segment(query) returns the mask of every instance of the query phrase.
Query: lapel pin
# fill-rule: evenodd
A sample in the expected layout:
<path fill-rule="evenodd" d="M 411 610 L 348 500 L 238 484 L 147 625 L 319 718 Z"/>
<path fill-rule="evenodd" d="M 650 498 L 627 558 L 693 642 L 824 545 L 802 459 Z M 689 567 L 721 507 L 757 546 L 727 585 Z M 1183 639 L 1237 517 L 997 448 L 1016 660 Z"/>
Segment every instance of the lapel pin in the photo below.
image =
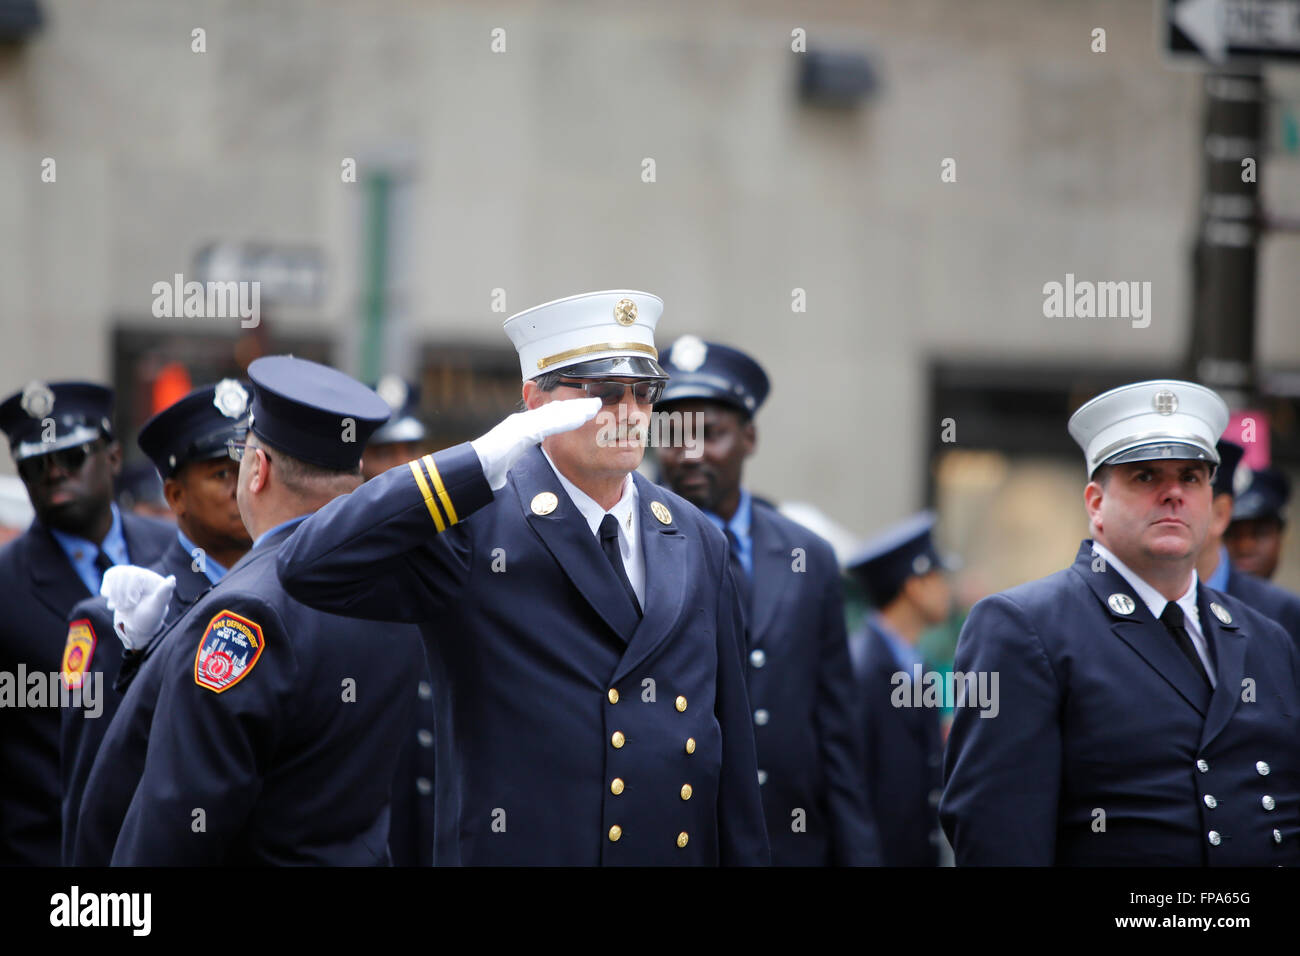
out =
<path fill-rule="evenodd" d="M 1210 610 L 1219 621 L 1225 625 L 1231 624 L 1232 620 L 1232 616 L 1227 610 L 1217 603 L 1211 601 L 1210 606 Z"/>
<path fill-rule="evenodd" d="M 554 511 L 558 504 L 557 496 L 551 492 L 542 492 L 533 497 L 530 506 L 533 513 L 540 516 L 547 515 Z"/>
<path fill-rule="evenodd" d="M 655 518 L 662 524 L 667 525 L 671 523 L 672 519 L 669 509 L 659 501 L 652 501 L 650 507 Z"/>
<path fill-rule="evenodd" d="M 1120 593 L 1115 593 L 1108 596 L 1107 603 L 1111 610 L 1120 615 L 1130 615 L 1135 609 L 1136 605 L 1132 598 L 1126 594 Z"/>

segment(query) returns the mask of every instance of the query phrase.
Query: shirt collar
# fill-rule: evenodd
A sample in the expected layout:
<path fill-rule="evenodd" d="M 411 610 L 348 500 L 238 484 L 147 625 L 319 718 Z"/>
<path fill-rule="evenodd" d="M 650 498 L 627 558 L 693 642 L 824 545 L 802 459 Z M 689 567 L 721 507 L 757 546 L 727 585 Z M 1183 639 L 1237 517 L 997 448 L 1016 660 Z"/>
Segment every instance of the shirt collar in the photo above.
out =
<path fill-rule="evenodd" d="M 1113 566 L 1130 585 L 1154 616 L 1158 621 L 1168 602 L 1158 591 L 1130 569 L 1108 549 L 1094 540 L 1093 549 L 1102 556 L 1107 563 Z M 1189 618 L 1199 627 L 1199 615 L 1196 599 L 1198 580 L 1197 571 L 1193 568 L 1190 584 L 1187 590 L 1176 602 L 1184 612 L 1185 617 Z"/>
<path fill-rule="evenodd" d="M 636 540 L 637 523 L 635 519 L 638 496 L 635 482 L 630 474 L 626 476 L 622 495 L 618 502 L 607 512 L 593 499 L 569 480 L 560 472 L 547 452 L 543 447 L 543 453 L 566 492 L 590 527 L 593 534 L 598 534 L 600 525 L 606 513 L 614 515 L 621 529 L 631 544 Z"/>
<path fill-rule="evenodd" d="M 748 491 L 741 487 L 737 508 L 730 521 L 724 522 L 722 518 L 712 511 L 701 509 L 706 516 L 725 534 L 729 529 L 741 543 L 747 543 L 750 537 L 752 522 L 752 498 Z"/>
<path fill-rule="evenodd" d="M 254 540 L 251 550 L 258 548 L 262 542 L 266 540 L 271 536 L 284 529 L 295 526 L 305 520 L 309 515 L 305 514 L 287 520 L 265 531 Z"/>
<path fill-rule="evenodd" d="M 217 584 L 226 573 L 228 569 L 217 562 L 204 552 L 203 563 L 203 572 L 212 584 Z M 193 556 L 195 552 L 202 550 L 178 528 L 177 533 L 179 542 L 186 552 Z"/>
<path fill-rule="evenodd" d="M 100 546 L 86 538 L 51 528 L 49 530 L 70 560 L 74 560 L 73 555 L 79 551 L 93 565 L 94 558 L 102 550 L 116 564 L 130 564 L 120 511 L 115 503 L 110 503 L 112 518 L 111 525 Z"/>
<path fill-rule="evenodd" d="M 1225 546 L 1220 545 L 1218 552 L 1218 562 L 1214 572 L 1206 580 L 1207 587 L 1223 592 L 1227 590 L 1230 573 L 1229 555 Z"/>
<path fill-rule="evenodd" d="M 922 663 L 922 657 L 917 649 L 891 628 L 879 612 L 873 612 L 870 619 L 872 624 L 884 638 L 898 666 L 910 676 L 912 667 L 916 664 Z"/>

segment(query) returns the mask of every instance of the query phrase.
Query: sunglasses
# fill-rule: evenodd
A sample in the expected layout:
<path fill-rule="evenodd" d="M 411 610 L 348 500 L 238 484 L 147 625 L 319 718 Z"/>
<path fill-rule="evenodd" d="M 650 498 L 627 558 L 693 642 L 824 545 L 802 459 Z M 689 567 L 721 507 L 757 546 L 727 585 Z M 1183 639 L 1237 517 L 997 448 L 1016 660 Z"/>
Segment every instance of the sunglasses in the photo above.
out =
<path fill-rule="evenodd" d="M 256 450 L 261 449 L 266 456 L 269 462 L 272 456 L 267 452 L 265 447 L 260 445 L 250 445 L 246 442 L 236 441 L 232 439 L 227 441 L 227 453 L 232 460 L 239 462 L 244 458 L 250 448 Z"/>
<path fill-rule="evenodd" d="M 666 383 L 661 380 L 647 380 L 630 384 L 612 381 L 601 381 L 559 381 L 559 385 L 584 391 L 588 397 L 599 398 L 605 406 L 616 405 L 622 401 L 626 389 L 631 389 L 633 397 L 638 404 L 655 404 L 659 399 Z"/>
<path fill-rule="evenodd" d="M 17 470 L 24 481 L 30 482 L 43 477 L 52 466 L 68 473 L 74 473 L 80 470 L 93 452 L 97 449 L 99 441 L 85 443 L 81 445 L 28 458 L 17 463 Z"/>

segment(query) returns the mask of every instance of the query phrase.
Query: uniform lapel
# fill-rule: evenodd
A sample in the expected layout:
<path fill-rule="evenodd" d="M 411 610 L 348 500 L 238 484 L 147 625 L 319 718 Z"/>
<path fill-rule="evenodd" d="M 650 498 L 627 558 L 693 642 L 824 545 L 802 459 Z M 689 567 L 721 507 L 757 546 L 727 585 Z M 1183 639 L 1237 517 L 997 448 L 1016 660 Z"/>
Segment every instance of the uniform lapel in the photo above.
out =
<path fill-rule="evenodd" d="M 1203 585 L 1198 586 L 1198 609 L 1202 633 L 1212 648 L 1212 656 L 1216 662 L 1216 685 L 1203 731 L 1202 747 L 1208 745 L 1227 723 L 1241 698 L 1246 639 L 1239 629 L 1239 623 L 1227 610 L 1218 595 Z M 1212 611 L 1211 602 L 1229 618 L 1226 624 Z"/>
<path fill-rule="evenodd" d="M 1108 564 L 1101 570 L 1093 570 L 1094 559 L 1101 568 L 1100 556 L 1093 555 L 1090 541 L 1084 541 L 1072 570 L 1080 576 L 1091 589 L 1110 619 L 1112 632 L 1131 648 L 1201 715 L 1205 717 L 1210 701 L 1210 692 L 1203 678 L 1196 674 L 1163 624 L 1154 618 L 1145 604 L 1135 593 L 1120 573 Z M 1110 605 L 1110 597 L 1117 594 L 1126 596 L 1133 608 L 1125 614 Z"/>
<path fill-rule="evenodd" d="M 640 621 L 591 529 L 564 488 L 538 445 L 525 454 L 509 473 L 525 520 L 546 546 L 562 570 L 583 597 L 625 643 L 630 640 Z M 548 492 L 556 497 L 556 506 L 548 513 L 539 515 L 533 511 L 532 502 L 537 496 Z M 651 575 L 647 572 L 647 604 L 654 600 L 650 590 Z M 641 529 L 644 536 L 648 527 L 643 517 Z"/>
<path fill-rule="evenodd" d="M 792 591 L 786 576 L 791 573 L 789 549 L 779 530 L 758 505 L 753 504 L 751 514 L 751 535 L 753 544 L 752 603 L 749 624 L 749 642 L 751 647 L 756 647 L 766 642 L 770 645 L 779 634 L 769 634 L 779 607 Z"/>
<path fill-rule="evenodd" d="M 62 620 L 76 603 L 90 594 L 67 556 L 49 531 L 40 522 L 34 522 L 27 532 L 28 564 L 32 580 L 32 589 L 37 598 Z"/>
<path fill-rule="evenodd" d="M 879 684 L 870 685 L 868 693 L 883 693 L 886 687 L 891 698 L 898 688 L 895 677 L 900 672 L 906 674 L 905 692 L 909 701 L 913 698 L 916 673 L 901 670 L 887 639 L 869 619 L 867 625 L 868 654 Z M 890 708 L 898 712 L 900 721 L 918 741 L 925 742 L 927 738 L 926 707 L 910 707 Z"/>
<path fill-rule="evenodd" d="M 632 476 L 637 485 L 641 543 L 645 560 L 646 586 L 645 611 L 612 680 L 614 685 L 654 652 L 669 635 L 681 612 L 686 592 L 686 538 L 676 524 L 676 517 L 660 496 L 661 490 L 634 471 Z M 669 519 L 667 523 L 660 521 L 651 507 L 654 502 L 663 505 L 662 513 Z"/>

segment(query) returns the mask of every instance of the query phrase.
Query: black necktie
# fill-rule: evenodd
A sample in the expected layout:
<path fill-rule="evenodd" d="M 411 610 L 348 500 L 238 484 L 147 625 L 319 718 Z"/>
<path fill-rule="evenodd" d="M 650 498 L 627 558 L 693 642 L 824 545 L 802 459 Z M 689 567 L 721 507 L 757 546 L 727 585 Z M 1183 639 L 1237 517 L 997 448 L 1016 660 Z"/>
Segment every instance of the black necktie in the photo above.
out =
<path fill-rule="evenodd" d="M 1211 687 L 1209 678 L 1203 663 L 1196 651 L 1185 625 L 1185 616 L 1180 606 L 1175 601 L 1169 601 L 1161 615 L 1160 619 L 1173 637 L 1179 649 L 1187 659 L 1191 662 L 1197 673 Z"/>
<path fill-rule="evenodd" d="M 605 514 L 599 527 L 599 533 L 602 549 L 615 573 L 622 584 L 639 617 L 642 613 L 642 609 L 626 572 L 619 545 L 617 519 L 611 514 Z"/>
<path fill-rule="evenodd" d="M 110 568 L 114 566 L 114 564 L 101 547 L 94 561 L 94 566 L 98 571 L 102 585 L 103 574 Z M 98 590 L 96 590 L 95 594 L 98 594 Z"/>
<path fill-rule="evenodd" d="M 747 623 L 751 614 L 752 592 L 752 584 L 749 575 L 740 559 L 740 545 L 738 537 L 728 525 L 725 532 L 729 542 L 729 565 L 731 569 L 742 608 Z"/>

